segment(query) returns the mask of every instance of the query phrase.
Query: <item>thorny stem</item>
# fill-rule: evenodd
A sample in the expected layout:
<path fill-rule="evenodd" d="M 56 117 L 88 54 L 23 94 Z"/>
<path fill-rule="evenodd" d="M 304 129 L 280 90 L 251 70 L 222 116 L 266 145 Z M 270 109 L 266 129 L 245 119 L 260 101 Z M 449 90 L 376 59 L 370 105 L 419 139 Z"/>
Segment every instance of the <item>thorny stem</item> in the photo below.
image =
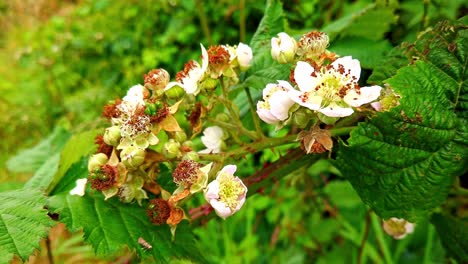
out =
<path fill-rule="evenodd" d="M 245 92 L 246 92 L 249 104 L 252 117 L 258 138 L 263 138 L 264 136 L 261 127 L 260 123 L 259 118 L 255 110 L 255 106 L 249 89 L 248 88 L 244 88 Z"/>
<path fill-rule="evenodd" d="M 393 261 L 387 244 L 385 240 L 384 234 L 383 234 L 381 226 L 380 221 L 377 216 L 373 213 L 371 215 L 371 220 L 373 229 L 375 233 L 376 239 L 380 250 L 383 255 L 386 264 L 393 264 Z"/>
<path fill-rule="evenodd" d="M 228 89 L 229 89 L 225 84 L 222 78 L 221 77 L 220 82 L 220 83 L 222 87 L 223 98 L 221 98 L 221 100 L 227 109 L 236 126 L 239 131 L 253 140 L 257 139 L 257 137 L 254 132 L 248 130 L 243 126 L 238 113 L 233 107 L 232 102 L 228 100 L 228 93 L 229 93 Z"/>
<path fill-rule="evenodd" d="M 239 5 L 240 12 L 239 14 L 240 20 L 240 24 L 239 28 L 240 32 L 240 40 L 241 42 L 245 42 L 246 38 L 246 25 L 245 20 L 246 22 L 245 15 L 245 0 L 240 0 Z"/>
<path fill-rule="evenodd" d="M 363 259 L 362 259 L 366 243 L 366 239 L 367 241 L 369 231 L 371 218 L 370 216 L 370 212 L 369 210 L 366 214 L 366 219 L 364 232 L 363 237 L 361 241 L 358 254 L 358 258 L 357 262 L 358 264 L 362 263 Z"/>
<path fill-rule="evenodd" d="M 244 184 L 248 187 L 249 190 L 248 195 L 253 195 L 259 190 L 267 185 L 271 185 L 271 181 L 275 181 L 280 179 L 287 174 L 291 172 L 290 169 L 295 170 L 303 166 L 310 165 L 325 156 L 321 154 L 317 155 L 305 155 L 302 149 L 295 149 L 275 162 L 268 165 L 256 173 L 248 177 L 243 179 Z M 208 218 L 212 216 L 206 207 L 212 207 L 208 204 L 205 204 L 197 208 L 190 210 L 190 219 L 193 221 L 200 220 L 200 218 L 205 216 Z M 296 162 L 292 168 L 285 165 L 292 163 L 292 161 Z"/>
<path fill-rule="evenodd" d="M 46 240 L 47 254 L 48 260 L 50 264 L 54 264 L 54 261 L 52 251 L 51 242 L 49 236 L 47 236 Z"/>
<path fill-rule="evenodd" d="M 197 13 L 200 20 L 200 25 L 202 28 L 203 33 L 210 44 L 214 43 L 213 42 L 210 30 L 209 25 L 206 14 L 204 10 L 202 1 L 200 0 L 196 0 L 195 3 L 198 11 Z"/>
<path fill-rule="evenodd" d="M 238 158 L 258 151 L 283 145 L 295 143 L 298 135 L 290 135 L 285 137 L 277 138 L 267 138 L 247 144 L 245 144 L 238 148 L 227 152 L 215 154 L 200 154 L 200 159 L 210 161 L 215 161 L 224 162 L 228 158 Z M 332 136 L 338 136 L 345 135 L 349 134 L 351 130 L 355 128 L 354 126 L 350 127 L 344 127 L 330 130 Z"/>

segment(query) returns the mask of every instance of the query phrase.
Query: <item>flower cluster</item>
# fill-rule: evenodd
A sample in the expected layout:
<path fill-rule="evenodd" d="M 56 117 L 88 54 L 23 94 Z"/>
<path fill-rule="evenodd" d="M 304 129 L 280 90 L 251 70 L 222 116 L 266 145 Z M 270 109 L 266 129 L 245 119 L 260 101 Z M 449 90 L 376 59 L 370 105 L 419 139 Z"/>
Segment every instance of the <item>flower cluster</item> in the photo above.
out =
<path fill-rule="evenodd" d="M 309 120 L 315 117 L 328 124 L 332 123 L 338 118 L 352 115 L 357 108 L 365 104 L 375 101 L 380 95 L 382 88 L 378 86 L 361 87 L 358 83 L 360 76 L 361 70 L 359 61 L 349 56 L 338 58 L 337 54 L 327 51 L 328 37 L 325 33 L 312 31 L 306 34 L 298 41 L 284 33 L 279 33 L 277 38 L 273 38 L 271 42 L 272 47 L 271 52 L 272 57 L 280 63 L 289 63 L 293 65 L 289 82 L 281 80 L 276 84 L 267 84 L 263 92 L 263 100 L 257 103 L 257 112 L 260 118 L 267 123 L 281 126 L 287 123 L 296 112 L 303 114 L 302 109 L 310 110 Z"/>
<path fill-rule="evenodd" d="M 178 223 L 187 217 L 179 202 L 197 193 L 205 192 L 207 200 L 221 217 L 225 218 L 239 210 L 245 200 L 246 188 L 238 177 L 233 176 L 232 164 L 222 169 L 219 163 L 216 167 L 210 162 L 200 162 L 200 155 L 213 155 L 221 152 L 229 135 L 219 125 L 207 126 L 206 114 L 214 106 L 197 100 L 197 96 L 212 98 L 216 97 L 214 90 L 218 87 L 220 82 L 227 82 L 231 85 L 237 83 L 241 73 L 250 67 L 253 54 L 249 46 L 240 43 L 236 46 L 222 45 L 209 47 L 207 51 L 201 44 L 201 64 L 193 60 L 186 63 L 183 70 L 176 74 L 175 80 L 171 81 L 169 73 L 163 69 L 154 69 L 144 75 L 144 84 L 131 87 L 123 98 L 114 100 L 104 107 L 103 115 L 111 125 L 96 137 L 97 151 L 88 161 L 89 178 L 79 179 L 76 183 L 76 187 L 70 191 L 71 195 L 84 196 L 87 183 L 92 190 L 103 192 L 106 200 L 116 196 L 123 202 L 130 203 L 147 204 L 147 215 L 153 224 L 169 224 L 174 231 Z M 170 191 L 162 187 L 168 181 L 163 178 L 168 176 L 168 169 L 172 171 L 172 179 L 177 188 Z M 204 148 L 194 144 L 196 138 L 200 138 Z M 187 122 L 179 123 L 182 116 L 187 116 Z M 212 179 L 218 173 L 218 177 L 209 184 L 210 174 Z M 214 183 L 218 184 L 218 190 L 213 190 Z"/>

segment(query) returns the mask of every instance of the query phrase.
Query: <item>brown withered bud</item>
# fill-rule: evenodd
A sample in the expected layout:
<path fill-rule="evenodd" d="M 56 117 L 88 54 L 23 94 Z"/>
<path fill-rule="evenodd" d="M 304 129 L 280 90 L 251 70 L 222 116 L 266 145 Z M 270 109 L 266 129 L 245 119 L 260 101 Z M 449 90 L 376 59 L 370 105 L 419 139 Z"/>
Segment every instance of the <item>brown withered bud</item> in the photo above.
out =
<path fill-rule="evenodd" d="M 156 198 L 158 199 L 153 199 L 149 201 L 149 204 L 146 211 L 147 214 L 150 219 L 150 222 L 156 225 L 160 225 L 166 223 L 166 222 L 169 217 L 171 213 L 171 209 L 167 201 L 161 198 Z"/>
<path fill-rule="evenodd" d="M 194 107 L 188 118 L 188 120 L 193 129 L 194 128 L 197 127 L 200 122 L 200 120 L 202 112 L 202 104 L 199 102 L 197 102 Z"/>
<path fill-rule="evenodd" d="M 217 73 L 214 75 L 219 75 L 223 70 L 229 66 L 230 59 L 230 55 L 229 52 L 224 46 L 220 45 L 215 45 L 217 46 L 210 46 L 207 52 L 208 56 L 209 66 L 212 72 Z"/>
<path fill-rule="evenodd" d="M 169 107 L 168 107 L 164 105 L 164 106 L 157 111 L 155 115 L 150 116 L 150 122 L 153 123 L 159 123 L 167 117 L 170 113 Z"/>
<path fill-rule="evenodd" d="M 90 173 L 88 181 L 89 180 L 91 183 L 91 188 L 100 191 L 109 189 L 114 186 L 116 182 L 119 175 L 119 171 L 118 171 L 117 167 L 109 165 L 110 164 L 105 164 L 95 171 Z"/>
<path fill-rule="evenodd" d="M 322 153 L 326 151 L 331 151 L 333 146 L 333 142 L 332 140 L 330 131 L 325 129 L 321 129 L 318 127 L 313 127 L 308 131 L 302 131 L 298 134 L 298 138 L 301 142 L 301 148 L 303 148 L 307 154 L 312 153 Z"/>
<path fill-rule="evenodd" d="M 193 182 L 197 179 L 198 169 L 200 168 L 200 164 L 192 160 L 182 160 L 177 166 L 173 172 L 173 181 L 178 185 L 182 185 L 187 187 L 193 184 Z"/>
<path fill-rule="evenodd" d="M 96 153 L 102 153 L 106 154 L 106 156 L 110 157 L 112 152 L 113 148 L 112 146 L 108 145 L 104 142 L 103 135 L 97 135 L 95 138 L 95 144 L 99 146 L 98 147 Z"/>
<path fill-rule="evenodd" d="M 114 118 L 118 118 L 121 114 L 121 113 L 117 106 L 121 104 L 122 101 L 120 99 L 116 99 L 114 103 L 109 104 L 105 105 L 103 111 L 102 116 L 107 118 L 109 119 Z"/>

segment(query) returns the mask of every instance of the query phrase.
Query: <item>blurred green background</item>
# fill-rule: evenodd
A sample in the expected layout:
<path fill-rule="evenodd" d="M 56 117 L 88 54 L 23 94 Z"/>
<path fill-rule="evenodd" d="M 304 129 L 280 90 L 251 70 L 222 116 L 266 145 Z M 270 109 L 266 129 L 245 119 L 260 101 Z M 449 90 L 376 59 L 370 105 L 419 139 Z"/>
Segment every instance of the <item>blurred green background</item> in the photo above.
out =
<path fill-rule="evenodd" d="M 248 43 L 261 20 L 265 6 L 264 1 L 244 0 L 203 1 L 199 0 L 162 0 L 158 1 L 140 0 L 5 0 L 0 2 L 0 136 L 0 190 L 16 188 L 30 178 L 33 171 L 8 160 L 22 150 L 32 147 L 52 133 L 57 126 L 76 132 L 99 125 L 102 106 L 109 100 L 122 96 L 129 87 L 142 81 L 143 74 L 154 68 L 165 68 L 172 76 L 183 67 L 184 63 L 199 56 L 199 44 L 236 44 L 241 40 Z M 372 227 L 368 235 L 367 262 L 372 263 L 386 260 L 386 249 L 395 263 L 445 263 L 445 254 L 433 229 L 423 222 L 419 225 L 414 235 L 400 242 L 383 235 L 377 217 L 369 213 L 350 186 L 328 162 L 322 162 L 307 169 L 295 172 L 273 186 L 265 195 L 255 194 L 240 213 L 225 221 L 211 221 L 195 230 L 203 247 L 208 249 L 207 259 L 214 263 L 352 263 L 358 259 L 358 250 L 368 222 Z M 309 1 L 293 0 L 284 2 L 288 33 L 295 36 L 314 29 L 324 29 L 332 38 L 331 49 L 345 55 L 349 54 L 359 58 L 367 76 L 390 49 L 403 41 L 412 41 L 420 31 L 443 19 L 455 20 L 468 12 L 468 3 L 458 0 L 360 1 Z M 69 263 L 96 262 L 91 249 L 82 245 L 81 234 L 67 234 L 61 228 L 53 240 L 58 262 Z M 254 172 L 252 161 L 244 161 L 242 175 L 246 176 Z M 273 161 L 278 157 L 266 151 L 263 162 Z M 42 249 L 31 262 L 41 263 Z M 120 255 L 111 261 L 126 261 Z M 363 43 L 369 43 L 368 50 L 362 48 Z M 69 241 L 65 246 L 59 241 Z M 354 19 L 351 26 L 345 24 Z"/>

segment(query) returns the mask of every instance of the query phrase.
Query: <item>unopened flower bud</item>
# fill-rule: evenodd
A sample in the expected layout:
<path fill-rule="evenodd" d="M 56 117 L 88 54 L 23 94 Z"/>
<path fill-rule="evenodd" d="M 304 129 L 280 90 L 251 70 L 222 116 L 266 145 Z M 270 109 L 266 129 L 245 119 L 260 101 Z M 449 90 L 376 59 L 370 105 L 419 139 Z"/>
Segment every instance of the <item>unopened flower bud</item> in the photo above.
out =
<path fill-rule="evenodd" d="M 198 153 L 194 151 L 190 151 L 190 152 L 185 153 L 183 157 L 182 156 L 182 160 L 188 160 L 199 161 L 199 157 Z"/>
<path fill-rule="evenodd" d="M 89 172 L 93 172 L 100 168 L 103 165 L 107 163 L 108 159 L 108 157 L 103 153 L 99 153 L 90 157 L 89 161 L 88 162 L 88 170 Z"/>
<path fill-rule="evenodd" d="M 207 78 L 203 81 L 202 86 L 203 88 L 209 91 L 214 90 L 216 88 L 218 83 L 217 79 L 209 78 Z"/>
<path fill-rule="evenodd" d="M 247 45 L 243 43 L 239 43 L 236 50 L 237 60 L 239 64 L 239 66 L 242 71 L 246 71 L 251 66 L 253 57 L 252 49 Z"/>
<path fill-rule="evenodd" d="M 220 113 L 216 115 L 215 120 L 222 122 L 228 122 L 232 119 L 225 113 Z"/>
<path fill-rule="evenodd" d="M 175 158 L 180 154 L 180 143 L 174 140 L 175 139 L 170 139 L 169 141 L 164 144 L 163 150 L 163 154 L 166 158 L 170 159 Z"/>
<path fill-rule="evenodd" d="M 132 146 L 130 146 L 123 149 L 120 154 L 121 160 L 122 162 L 127 168 L 134 169 L 141 165 L 144 161 L 145 157 L 145 153 L 144 149 Z"/>
<path fill-rule="evenodd" d="M 383 228 L 387 234 L 391 235 L 392 236 L 396 239 L 403 239 L 408 234 L 413 233 L 415 224 L 408 222 L 407 220 L 393 217 L 387 220 L 383 220 Z"/>
<path fill-rule="evenodd" d="M 187 136 L 185 132 L 183 131 L 177 131 L 176 133 L 175 131 L 174 138 L 177 142 L 182 143 L 186 141 L 187 140 Z"/>
<path fill-rule="evenodd" d="M 155 91 L 164 89 L 169 82 L 170 80 L 170 76 L 168 72 L 166 70 L 162 69 L 154 69 L 149 72 L 149 73 L 144 75 L 144 86 L 149 89 Z"/>
<path fill-rule="evenodd" d="M 278 62 L 283 64 L 293 62 L 295 54 L 297 50 L 297 44 L 294 38 L 290 37 L 287 33 L 282 32 L 278 34 L 278 38 L 272 38 L 271 41 L 271 56 Z"/>
<path fill-rule="evenodd" d="M 116 146 L 119 144 L 121 137 L 121 128 L 118 126 L 113 126 L 106 129 L 103 138 L 104 142 L 108 145 L 112 146 Z"/>
<path fill-rule="evenodd" d="M 292 117 L 292 121 L 294 125 L 300 128 L 305 128 L 311 119 L 312 115 L 313 116 L 312 112 L 308 109 L 303 108 L 299 108 L 293 115 Z"/>
<path fill-rule="evenodd" d="M 185 90 L 181 87 L 177 85 L 167 90 L 165 90 L 165 95 L 170 99 L 178 100 L 179 99 L 185 94 Z"/>
<path fill-rule="evenodd" d="M 323 32 L 316 31 L 312 31 L 303 35 L 300 39 L 298 43 L 298 47 L 297 54 L 306 58 L 316 57 L 320 55 L 325 52 L 329 44 L 329 37 Z"/>

